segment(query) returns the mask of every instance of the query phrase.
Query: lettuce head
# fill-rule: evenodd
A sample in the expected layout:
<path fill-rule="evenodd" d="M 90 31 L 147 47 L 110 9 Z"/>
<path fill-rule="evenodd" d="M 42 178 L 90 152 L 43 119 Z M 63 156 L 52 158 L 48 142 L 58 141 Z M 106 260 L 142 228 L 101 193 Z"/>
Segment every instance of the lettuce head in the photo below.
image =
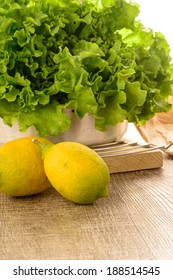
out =
<path fill-rule="evenodd" d="M 66 108 L 71 108 L 80 120 L 87 114 L 92 115 L 95 120 L 95 129 L 105 131 L 109 125 L 113 126 L 125 120 L 140 124 L 144 123 L 158 112 L 166 112 L 172 107 L 168 102 L 168 97 L 172 95 L 173 75 L 173 68 L 170 55 L 170 48 L 163 34 L 147 28 L 136 19 L 140 11 L 140 6 L 136 3 L 122 0 L 18 0 L 0 0 L 0 116 L 6 124 L 11 125 L 17 121 L 21 132 L 34 125 L 40 136 L 52 136 L 63 132 L 69 128 L 70 120 L 66 114 Z"/>

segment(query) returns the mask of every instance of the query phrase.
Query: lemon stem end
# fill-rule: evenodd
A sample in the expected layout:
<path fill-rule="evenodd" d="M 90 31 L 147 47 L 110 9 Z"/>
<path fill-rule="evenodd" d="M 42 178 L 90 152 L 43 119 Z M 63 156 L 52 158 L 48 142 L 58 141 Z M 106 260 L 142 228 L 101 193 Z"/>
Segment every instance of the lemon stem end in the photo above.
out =
<path fill-rule="evenodd" d="M 35 143 L 41 148 L 42 152 L 42 157 L 44 158 L 45 155 L 47 151 L 53 144 L 54 143 L 45 143 L 47 144 L 42 143 L 39 141 L 37 140 L 39 139 L 33 139 L 31 140 Z"/>

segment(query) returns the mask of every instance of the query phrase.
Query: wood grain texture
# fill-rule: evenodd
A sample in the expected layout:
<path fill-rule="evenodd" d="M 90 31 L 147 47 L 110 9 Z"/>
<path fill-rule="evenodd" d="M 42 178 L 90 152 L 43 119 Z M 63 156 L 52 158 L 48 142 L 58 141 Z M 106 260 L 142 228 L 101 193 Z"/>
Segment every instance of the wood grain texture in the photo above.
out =
<path fill-rule="evenodd" d="M 144 152 L 128 154 L 123 154 L 119 156 L 115 156 L 103 157 L 103 159 L 106 163 L 109 169 L 110 173 L 118 173 L 132 171 L 140 170 L 158 168 L 162 167 L 163 163 L 163 155 L 162 151 L 158 150 L 154 150 L 152 151 Z"/>
<path fill-rule="evenodd" d="M 85 206 L 76 205 L 62 198 L 55 190 L 51 188 L 42 194 L 24 198 L 11 198 L 1 194 L 0 197 L 0 259 L 55 259 L 59 260 L 102 259 L 173 259 L 173 159 L 168 157 L 164 161 L 163 167 L 158 169 L 146 170 L 114 174 L 111 175 L 111 180 L 109 188 L 110 193 L 109 197 L 97 200 L 93 205 Z"/>

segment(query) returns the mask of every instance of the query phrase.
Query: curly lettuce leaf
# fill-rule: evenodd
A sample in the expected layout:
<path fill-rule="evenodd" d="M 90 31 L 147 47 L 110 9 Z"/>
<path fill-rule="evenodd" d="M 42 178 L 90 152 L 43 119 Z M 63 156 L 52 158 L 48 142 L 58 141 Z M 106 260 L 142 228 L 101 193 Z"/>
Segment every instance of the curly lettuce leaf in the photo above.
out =
<path fill-rule="evenodd" d="M 52 136 L 57 135 L 60 133 L 62 133 L 70 127 L 71 120 L 70 122 L 70 120 L 63 111 L 64 107 L 64 106 L 60 105 L 55 102 L 52 102 L 50 106 L 50 104 L 43 106 L 39 106 L 36 111 L 24 113 L 26 112 L 21 113 L 18 118 L 19 126 L 20 131 L 26 131 L 29 127 L 34 125 L 36 129 L 40 132 L 40 136 L 44 136 L 47 135 Z M 41 119 L 42 121 L 39 120 Z"/>

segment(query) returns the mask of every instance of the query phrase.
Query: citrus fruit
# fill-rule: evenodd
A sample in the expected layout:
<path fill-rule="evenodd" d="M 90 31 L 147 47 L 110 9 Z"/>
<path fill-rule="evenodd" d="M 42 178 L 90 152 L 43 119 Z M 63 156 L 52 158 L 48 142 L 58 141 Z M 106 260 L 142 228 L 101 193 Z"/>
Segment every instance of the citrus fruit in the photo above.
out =
<path fill-rule="evenodd" d="M 44 171 L 44 169 L 42 157 L 42 153 L 39 147 L 33 141 L 33 139 L 38 139 L 40 143 L 49 143 L 49 141 L 45 139 L 38 137 L 25 137 L 23 138 L 19 138 L 8 142 L 4 144 L 0 147 L 0 192 L 8 195 L 15 196 L 26 196 L 36 194 L 41 192 L 45 190 L 51 186 L 49 181 Z"/>
<path fill-rule="evenodd" d="M 106 164 L 100 156 L 94 151 L 88 147 L 82 144 L 74 142 L 60 142 L 60 143 L 51 145 L 47 145 L 48 148 L 43 149 L 44 159 L 44 166 L 45 172 L 49 180 L 54 188 L 64 197 L 73 202 L 80 204 L 92 204 L 96 199 L 108 196 L 108 185 L 110 180 L 110 176 L 108 168 Z"/>

